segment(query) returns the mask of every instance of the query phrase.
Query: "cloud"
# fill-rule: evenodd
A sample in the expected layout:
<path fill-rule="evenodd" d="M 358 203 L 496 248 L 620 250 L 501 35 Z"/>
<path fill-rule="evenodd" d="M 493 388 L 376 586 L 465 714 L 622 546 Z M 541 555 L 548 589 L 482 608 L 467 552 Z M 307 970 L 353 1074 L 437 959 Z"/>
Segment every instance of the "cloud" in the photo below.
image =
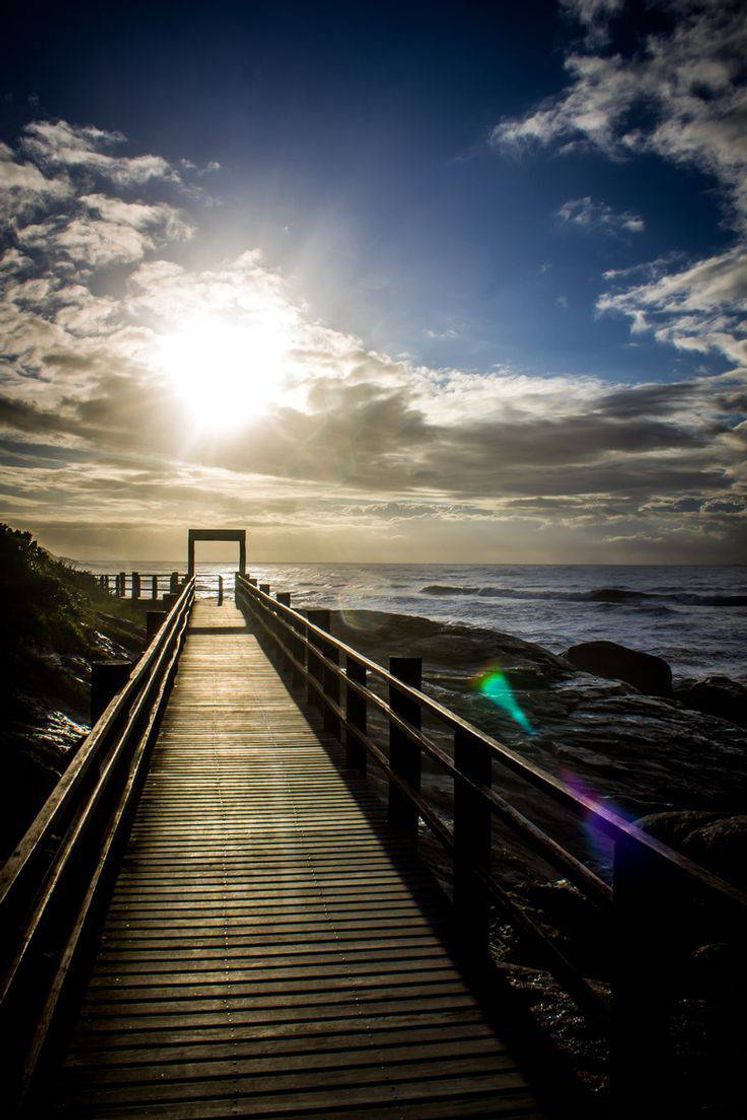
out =
<path fill-rule="evenodd" d="M 609 29 L 610 20 L 621 13 L 624 7 L 623 0 L 561 0 L 561 7 L 583 27 L 585 38 L 588 45 L 598 47 L 606 45 L 610 38 Z"/>
<path fill-rule="evenodd" d="M 652 331 L 659 341 L 670 343 L 680 349 L 706 353 L 713 351 L 742 366 L 747 366 L 747 342 L 744 331 L 744 314 L 747 309 L 747 257 L 741 244 L 728 252 L 704 259 L 695 264 L 675 272 L 653 265 L 647 282 L 605 292 L 598 298 L 597 307 L 602 312 L 616 312 L 629 317 L 634 332 Z"/>
<path fill-rule="evenodd" d="M 72 185 L 65 175 L 49 178 L 33 163 L 19 160 L 7 145 L 0 143 L 0 222 L 5 222 L 32 214 L 36 210 L 52 202 L 59 202 L 69 197 L 72 193 Z"/>
<path fill-rule="evenodd" d="M 430 367 L 370 350 L 359 337 L 315 320 L 284 278 L 255 248 L 199 268 L 178 257 L 193 222 L 167 198 L 169 175 L 137 185 L 97 158 L 125 141 L 120 136 L 59 124 L 27 131 L 27 151 L 41 179 L 25 171 L 21 179 L 37 209 L 13 217 L 8 248 L 0 260 L 0 514 L 38 529 L 69 553 L 107 543 L 151 539 L 164 557 L 186 523 L 203 520 L 250 523 L 269 548 L 314 557 L 415 557 L 490 558 L 509 546 L 525 559 L 630 558 L 639 546 L 619 542 L 656 538 L 663 557 L 673 534 L 690 525 L 692 555 L 727 558 L 735 554 L 744 511 L 744 431 L 735 417 L 747 394 L 743 374 L 616 387 L 601 378 L 529 374 L 503 366 L 484 373 Z M 264 414 L 249 416 L 220 436 L 200 426 L 157 359 L 160 338 L 203 321 L 230 325 L 242 338 L 269 325 L 284 338 L 281 372 Z M 705 320 L 717 345 L 735 328 L 723 306 L 744 298 L 737 257 L 726 255 L 690 268 L 613 277 L 602 311 L 645 316 L 644 329 L 668 330 L 676 321 L 679 339 L 702 341 Z M 43 188 L 54 165 L 68 179 L 69 193 Z M 255 354 L 243 366 L 248 379 L 268 376 Z M 216 389 L 208 368 L 204 382 L 205 398 Z M 115 284 L 103 270 L 118 265 Z"/>
<path fill-rule="evenodd" d="M 17 240 L 24 250 L 39 250 L 50 256 L 58 256 L 78 265 L 99 268 L 115 264 L 140 262 L 148 252 L 169 241 L 189 239 L 193 231 L 176 209 L 166 203 L 152 204 L 125 202 L 119 199 L 98 194 L 91 194 L 78 197 L 72 216 L 54 216 L 39 224 L 25 226 L 17 230 Z"/>
<path fill-rule="evenodd" d="M 88 126 L 78 127 L 62 121 L 29 123 L 21 137 L 21 147 L 28 158 L 24 159 L 5 145 L 0 145 L 0 220 L 12 241 L 2 258 L 3 271 L 18 273 L 34 267 L 34 261 L 46 261 L 55 277 L 142 261 L 148 254 L 170 242 L 189 239 L 193 230 L 180 210 L 162 198 L 122 197 L 122 192 L 149 191 L 160 188 L 186 188 L 180 175 L 160 156 L 113 156 L 109 150 L 125 143 L 125 137 Z"/>
<path fill-rule="evenodd" d="M 739 226 L 747 222 L 747 93 L 740 82 L 747 45 L 747 14 L 739 0 L 703 4 L 697 0 L 670 0 L 657 6 L 670 25 L 669 32 L 644 32 L 634 48 L 601 54 L 595 41 L 589 44 L 587 52 L 570 52 L 564 61 L 570 82 L 558 96 L 549 99 L 522 118 L 502 119 L 491 132 L 491 142 L 495 147 L 510 148 L 555 144 L 567 147 L 584 143 L 620 160 L 636 153 L 653 153 L 676 162 L 693 165 L 717 178 Z M 565 6 L 593 25 L 600 12 L 610 14 L 620 6 L 578 2 Z"/>
<path fill-rule="evenodd" d="M 582 198 L 568 200 L 556 211 L 556 216 L 561 224 L 574 226 L 590 232 L 600 232 L 614 234 L 622 232 L 639 233 L 645 229 L 645 223 L 642 217 L 627 211 L 616 211 L 606 203 L 593 201 L 590 195 Z"/>
<path fill-rule="evenodd" d="M 743 327 L 747 267 L 747 92 L 743 80 L 743 64 L 747 51 L 747 10 L 736 0 L 716 4 L 687 0 L 670 0 L 656 5 L 659 30 L 642 32 L 636 41 L 607 45 L 606 35 L 621 5 L 593 0 L 569 0 L 562 6 L 591 34 L 581 51 L 573 49 L 564 60 L 570 81 L 562 91 L 520 118 L 500 120 L 491 134 L 492 145 L 505 151 L 552 145 L 563 153 L 584 144 L 618 161 L 640 154 L 655 154 L 674 163 L 696 167 L 714 178 L 738 237 L 732 247 L 717 255 L 672 268 L 672 261 L 656 261 L 638 270 L 645 274 L 643 282 L 630 285 L 625 273 L 606 273 L 613 286 L 598 297 L 597 310 L 625 315 L 635 335 L 650 331 L 657 340 L 689 353 L 715 354 L 742 367 L 747 361 L 747 346 Z M 589 230 L 641 232 L 644 220 L 632 213 L 617 213 L 587 197 L 564 202 L 557 214 L 561 223 Z"/>
<path fill-rule="evenodd" d="M 86 171 L 96 174 L 120 187 L 138 187 L 157 180 L 177 183 L 181 176 L 172 165 L 160 156 L 146 155 L 131 157 L 112 155 L 110 151 L 125 143 L 127 137 L 117 132 L 110 132 L 91 126 L 75 126 L 61 120 L 54 122 L 35 121 L 26 127 L 22 142 L 24 150 L 43 167 Z"/>

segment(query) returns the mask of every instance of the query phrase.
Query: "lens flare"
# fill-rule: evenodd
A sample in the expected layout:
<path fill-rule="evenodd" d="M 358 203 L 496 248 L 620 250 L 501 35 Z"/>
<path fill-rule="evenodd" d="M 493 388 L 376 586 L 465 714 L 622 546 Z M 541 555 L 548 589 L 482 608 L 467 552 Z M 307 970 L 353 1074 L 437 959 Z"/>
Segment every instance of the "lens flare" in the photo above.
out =
<path fill-rule="evenodd" d="M 563 780 L 573 793 L 591 802 L 593 807 L 581 818 L 583 832 L 586 838 L 590 854 L 601 864 L 607 866 L 611 865 L 613 844 L 609 836 L 594 814 L 593 808 L 606 809 L 612 812 L 624 820 L 632 821 L 634 817 L 610 799 L 601 797 L 584 783 L 578 775 L 571 771 L 564 770 L 560 772 Z"/>
<path fill-rule="evenodd" d="M 499 666 L 491 665 L 473 678 L 473 687 L 498 707 L 504 711 L 530 735 L 534 734 L 534 730 L 526 714 L 519 703 L 507 676 Z"/>

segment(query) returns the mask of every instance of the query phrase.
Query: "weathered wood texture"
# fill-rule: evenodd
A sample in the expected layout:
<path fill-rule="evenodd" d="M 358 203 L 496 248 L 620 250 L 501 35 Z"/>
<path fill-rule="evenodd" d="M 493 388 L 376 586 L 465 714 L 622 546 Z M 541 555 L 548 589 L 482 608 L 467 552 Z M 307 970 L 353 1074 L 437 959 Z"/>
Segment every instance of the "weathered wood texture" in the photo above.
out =
<path fill-rule="evenodd" d="M 248 1117 L 425 1118 L 537 1116 L 537 1108 L 521 1073 L 481 1013 L 437 935 L 427 890 L 405 849 L 397 850 L 386 836 L 382 811 L 357 771 L 342 774 L 292 698 L 235 606 L 201 602 L 196 605 L 172 698 L 165 716 L 78 1024 L 56 1090 L 56 1115 L 81 1118 L 122 1116 L 183 1118 Z"/>

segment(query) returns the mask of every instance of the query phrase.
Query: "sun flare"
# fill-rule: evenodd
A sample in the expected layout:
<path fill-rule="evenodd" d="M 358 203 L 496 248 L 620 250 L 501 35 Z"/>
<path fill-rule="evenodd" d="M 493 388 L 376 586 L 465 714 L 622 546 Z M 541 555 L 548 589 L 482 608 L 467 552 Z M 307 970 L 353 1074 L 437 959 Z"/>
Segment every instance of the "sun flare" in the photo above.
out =
<path fill-rule="evenodd" d="M 205 318 L 161 336 L 157 345 L 157 364 L 172 384 L 176 393 L 187 405 L 199 427 L 220 430 L 234 428 L 263 413 L 270 402 L 278 396 L 282 388 L 284 361 L 289 348 L 288 337 L 280 325 L 268 321 L 236 325 L 219 319 Z"/>

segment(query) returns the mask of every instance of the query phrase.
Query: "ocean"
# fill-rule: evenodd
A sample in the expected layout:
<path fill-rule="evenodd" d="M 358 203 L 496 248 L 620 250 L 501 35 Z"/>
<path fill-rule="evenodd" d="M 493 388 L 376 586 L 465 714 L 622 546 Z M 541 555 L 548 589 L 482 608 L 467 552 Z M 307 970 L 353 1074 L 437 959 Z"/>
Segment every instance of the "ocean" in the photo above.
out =
<path fill-rule="evenodd" d="M 415 615 L 509 632 L 559 653 L 581 640 L 607 639 L 666 658 L 678 678 L 722 674 L 747 682 L 747 566 L 465 565 L 407 565 L 287 564 L 250 564 L 251 574 L 272 585 L 273 590 L 291 590 L 296 607 L 325 606 L 341 610 L 358 608 Z M 227 593 L 232 589 L 234 564 L 211 563 L 197 568 L 197 595 L 215 595 L 217 573 L 223 574 Z M 166 574 L 174 569 L 184 570 L 184 562 L 129 561 L 124 564 L 105 563 L 85 565 L 93 572 L 124 570 Z"/>

